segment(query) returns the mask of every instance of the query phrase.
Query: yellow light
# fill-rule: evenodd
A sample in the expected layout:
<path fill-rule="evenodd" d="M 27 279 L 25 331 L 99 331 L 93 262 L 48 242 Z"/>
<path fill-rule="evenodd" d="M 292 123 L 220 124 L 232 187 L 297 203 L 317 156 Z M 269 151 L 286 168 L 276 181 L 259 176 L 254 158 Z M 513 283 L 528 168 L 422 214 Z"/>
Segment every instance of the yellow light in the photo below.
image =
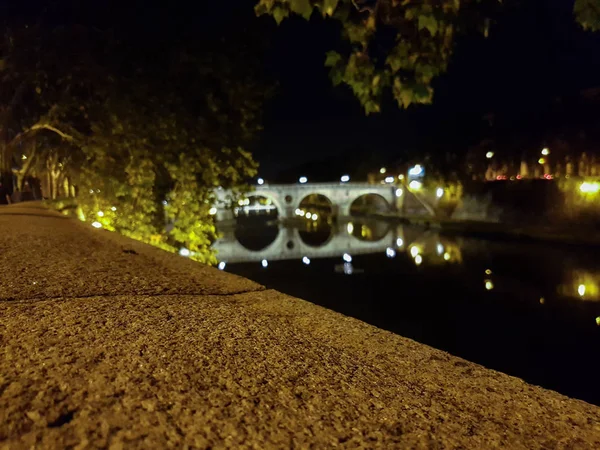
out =
<path fill-rule="evenodd" d="M 27 160 L 27 156 L 23 154 L 22 156 L 22 160 Z"/>
<path fill-rule="evenodd" d="M 411 256 L 414 258 L 415 258 L 419 255 L 420 251 L 419 251 L 418 247 L 415 246 L 411 246 L 410 251 Z"/>
<path fill-rule="evenodd" d="M 401 175 L 398 175 L 398 180 L 402 180 L 404 179 L 404 175 L 403 174 L 399 174 Z"/>
<path fill-rule="evenodd" d="M 490 290 L 494 289 L 494 286 L 492 281 L 490 280 L 485 280 L 485 286 L 486 290 Z"/>
<path fill-rule="evenodd" d="M 449 261 L 451 259 L 451 255 L 447 252 L 445 252 L 443 256 L 445 261 Z"/>
<path fill-rule="evenodd" d="M 596 323 L 599 327 L 600 325 L 600 316 L 596 317 Z"/>
<path fill-rule="evenodd" d="M 354 226 L 352 222 L 349 222 L 347 225 L 347 230 L 348 234 L 352 234 L 354 230 Z"/>
<path fill-rule="evenodd" d="M 545 305 L 545 301 L 544 297 L 542 297 L 539 299 L 539 303 L 543 305 L 544 303 Z"/>
<path fill-rule="evenodd" d="M 543 157 L 539 159 L 538 162 L 538 163 L 542 165 L 546 163 L 545 157 L 544 159 Z"/>
<path fill-rule="evenodd" d="M 580 284 L 578 288 L 578 294 L 582 297 L 584 296 L 586 292 L 586 288 L 585 285 L 581 284 Z"/>
<path fill-rule="evenodd" d="M 486 269 L 485 272 L 487 275 L 491 275 L 492 273 L 493 272 L 489 269 Z"/>
<path fill-rule="evenodd" d="M 493 158 L 494 154 L 494 152 L 490 151 L 486 153 L 486 158 L 489 159 Z"/>
<path fill-rule="evenodd" d="M 319 216 L 315 213 L 312 215 L 312 220 L 315 221 L 317 221 Z"/>
<path fill-rule="evenodd" d="M 421 265 L 423 260 L 421 256 L 422 255 L 417 255 L 415 258 L 415 263 L 417 266 Z"/>
<path fill-rule="evenodd" d="M 409 187 L 414 190 L 418 190 L 422 188 L 422 183 L 416 180 L 414 180 L 410 182 Z"/>
<path fill-rule="evenodd" d="M 380 174 L 385 174 L 387 171 L 388 170 L 384 167 L 383 166 L 380 170 Z"/>
<path fill-rule="evenodd" d="M 104 217 L 104 212 L 102 211 L 98 211 L 97 214 L 98 217 Z"/>
<path fill-rule="evenodd" d="M 579 190 L 583 193 L 592 193 L 594 194 L 599 192 L 600 190 L 600 183 L 592 182 L 584 182 L 580 185 Z"/>

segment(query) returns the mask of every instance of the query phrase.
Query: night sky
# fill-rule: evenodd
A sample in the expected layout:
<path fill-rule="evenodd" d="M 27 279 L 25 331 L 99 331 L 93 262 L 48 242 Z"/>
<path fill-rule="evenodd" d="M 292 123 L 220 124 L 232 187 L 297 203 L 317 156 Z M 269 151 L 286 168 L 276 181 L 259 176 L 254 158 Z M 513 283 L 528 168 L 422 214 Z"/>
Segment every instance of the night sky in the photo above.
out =
<path fill-rule="evenodd" d="M 435 82 L 436 92 L 433 105 L 412 107 L 407 111 L 399 111 L 392 101 L 385 102 L 382 114 L 365 117 L 358 102 L 345 87 L 332 87 L 323 64 L 326 51 L 336 47 L 340 36 L 334 22 L 315 18 L 310 23 L 298 18 L 287 20 L 278 28 L 270 18 L 255 18 L 253 12 L 254 0 L 239 0 L 196 2 L 192 7 L 181 1 L 161 2 L 103 2 L 59 1 L 49 2 L 0 0 L 1 13 L 8 21 L 20 19 L 36 20 L 41 13 L 55 21 L 88 22 L 100 27 L 127 29 L 132 38 L 153 35 L 159 42 L 162 35 L 176 33 L 183 39 L 198 39 L 205 33 L 228 35 L 231 31 L 247 28 L 260 35 L 269 43 L 263 59 L 266 76 L 278 81 L 278 89 L 265 106 L 265 130 L 253 150 L 262 167 L 261 175 L 269 177 L 281 169 L 312 160 L 353 150 L 378 154 L 392 161 L 400 151 L 461 151 L 485 136 L 483 116 L 490 112 L 504 118 L 508 134 L 512 126 L 522 129 L 542 114 L 557 97 L 576 94 L 582 89 L 600 85 L 600 34 L 587 33 L 579 29 L 572 16 L 572 0 L 509 1 L 491 29 L 489 39 L 474 35 L 460 38 L 448 73 Z"/>

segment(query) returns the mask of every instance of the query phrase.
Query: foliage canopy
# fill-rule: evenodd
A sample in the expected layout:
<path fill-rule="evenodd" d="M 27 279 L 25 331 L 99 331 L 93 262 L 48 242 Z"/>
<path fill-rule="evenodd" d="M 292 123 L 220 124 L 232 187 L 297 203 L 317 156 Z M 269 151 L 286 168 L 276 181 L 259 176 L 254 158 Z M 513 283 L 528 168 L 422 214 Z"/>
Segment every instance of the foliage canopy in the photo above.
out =
<path fill-rule="evenodd" d="M 399 107 L 405 108 L 412 104 L 431 104 L 433 97 L 432 81 L 447 70 L 456 36 L 469 30 L 477 30 L 487 36 L 490 18 L 503 0 L 260 0 L 255 8 L 257 15 L 269 14 L 279 23 L 291 15 L 297 15 L 309 20 L 315 12 L 340 24 L 346 47 L 338 51 L 330 51 L 326 56 L 325 65 L 330 68 L 330 76 L 334 85 L 343 84 L 349 86 L 362 105 L 366 114 L 379 112 L 383 94 L 390 90 Z M 577 19 L 585 29 L 596 30 L 600 29 L 600 5 L 598 0 L 576 0 L 574 13 Z"/>

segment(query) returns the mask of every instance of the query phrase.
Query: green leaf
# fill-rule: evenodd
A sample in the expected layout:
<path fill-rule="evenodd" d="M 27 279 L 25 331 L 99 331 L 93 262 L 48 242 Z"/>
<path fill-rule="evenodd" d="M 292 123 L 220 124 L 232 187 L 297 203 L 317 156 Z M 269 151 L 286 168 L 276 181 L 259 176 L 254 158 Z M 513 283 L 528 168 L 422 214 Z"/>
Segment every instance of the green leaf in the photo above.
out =
<path fill-rule="evenodd" d="M 342 56 L 338 53 L 334 51 L 328 51 L 326 55 L 325 66 L 328 67 L 333 67 L 335 66 L 342 60 Z"/>
<path fill-rule="evenodd" d="M 289 16 L 289 12 L 288 10 L 278 6 L 274 8 L 272 14 L 277 24 L 280 25 L 283 20 L 284 19 Z"/>
<path fill-rule="evenodd" d="M 306 19 L 310 19 L 313 9 L 312 5 L 311 5 L 309 0 L 290 0 L 290 9 L 295 13 L 300 15 Z"/>
<path fill-rule="evenodd" d="M 436 36 L 438 29 L 438 21 L 431 15 L 423 15 L 419 16 L 418 25 L 419 30 L 426 29 L 429 31 L 432 36 Z"/>
<path fill-rule="evenodd" d="M 324 0 L 322 9 L 324 17 L 325 16 L 332 16 L 336 9 L 338 5 L 339 0 Z"/>

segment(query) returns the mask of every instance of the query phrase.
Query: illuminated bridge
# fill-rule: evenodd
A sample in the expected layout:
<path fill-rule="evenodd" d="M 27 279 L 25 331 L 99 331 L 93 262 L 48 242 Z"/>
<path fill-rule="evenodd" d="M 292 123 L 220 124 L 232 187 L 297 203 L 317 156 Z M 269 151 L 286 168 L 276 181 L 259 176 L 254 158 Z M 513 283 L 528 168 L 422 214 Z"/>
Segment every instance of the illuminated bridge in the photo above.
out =
<path fill-rule="evenodd" d="M 278 218 L 285 219 L 295 217 L 296 210 L 300 208 L 302 201 L 313 195 L 318 195 L 326 198 L 329 202 L 332 209 L 333 215 L 340 217 L 350 217 L 350 208 L 355 201 L 368 195 L 376 196 L 385 202 L 386 207 L 389 211 L 396 209 L 401 191 L 397 191 L 397 187 L 390 185 L 376 185 L 365 183 L 307 183 L 303 184 L 269 185 L 257 186 L 254 191 L 248 193 L 245 197 L 263 197 L 270 201 L 270 205 L 265 208 L 255 207 L 255 209 L 263 209 L 276 208 L 278 212 Z M 229 220 L 233 218 L 232 203 L 232 192 L 219 188 L 216 192 L 217 202 L 217 221 Z"/>

